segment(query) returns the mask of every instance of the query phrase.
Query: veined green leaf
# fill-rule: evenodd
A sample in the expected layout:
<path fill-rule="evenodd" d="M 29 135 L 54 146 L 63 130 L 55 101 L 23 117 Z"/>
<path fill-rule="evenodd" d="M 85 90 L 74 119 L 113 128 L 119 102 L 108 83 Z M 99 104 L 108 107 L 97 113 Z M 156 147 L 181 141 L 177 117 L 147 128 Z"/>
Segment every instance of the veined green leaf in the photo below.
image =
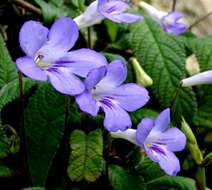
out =
<path fill-rule="evenodd" d="M 28 105 L 25 111 L 25 129 L 27 148 L 28 159 L 29 169 L 34 186 L 35 185 L 44 186 L 45 182 L 54 157 L 63 137 L 64 125 L 64 113 L 65 97 L 55 91 L 51 86 L 47 84 L 42 84 L 39 88 L 34 96 L 30 100 Z"/>
<path fill-rule="evenodd" d="M 104 162 L 103 157 L 103 139 L 101 130 L 97 130 L 90 132 L 87 136 L 83 131 L 77 130 L 76 130 L 72 132 L 70 139 L 71 153 L 68 170 L 68 174 L 71 180 L 74 181 L 79 181 L 83 179 L 86 179 L 87 181 L 94 182 L 100 176 L 103 169 Z"/>
<path fill-rule="evenodd" d="M 153 80 L 153 85 L 152 87 L 153 93 L 156 98 L 160 103 L 163 108 L 170 107 L 175 97 L 180 81 L 184 78 L 186 73 L 185 68 L 185 53 L 184 46 L 172 38 L 172 37 L 161 30 L 160 26 L 153 21 L 147 18 L 143 21 L 138 23 L 131 26 L 130 29 L 129 42 L 137 58 L 142 65 L 142 66 L 148 74 Z M 180 119 L 181 115 L 191 120 L 193 116 L 197 109 L 197 105 L 195 95 L 191 88 L 181 89 L 181 90 L 175 102 L 176 104 L 174 118 L 176 120 Z"/>

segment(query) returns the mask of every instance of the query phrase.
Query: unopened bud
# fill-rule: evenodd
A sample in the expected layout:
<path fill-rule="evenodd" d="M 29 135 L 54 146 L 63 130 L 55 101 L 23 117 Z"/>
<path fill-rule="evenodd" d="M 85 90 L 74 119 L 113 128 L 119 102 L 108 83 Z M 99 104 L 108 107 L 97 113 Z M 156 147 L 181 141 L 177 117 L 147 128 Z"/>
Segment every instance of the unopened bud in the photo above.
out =
<path fill-rule="evenodd" d="M 192 144 L 196 144 L 197 142 L 195 137 L 190 127 L 183 117 L 182 116 L 181 129 L 183 131 L 187 138 L 188 142 Z"/>
<path fill-rule="evenodd" d="M 136 78 L 136 83 L 145 87 L 151 86 L 153 84 L 153 80 L 152 79 L 143 69 L 139 63 L 136 58 L 131 58 L 130 61 L 133 66 L 135 72 Z"/>
<path fill-rule="evenodd" d="M 186 69 L 189 74 L 189 75 L 193 75 L 199 73 L 200 71 L 200 69 L 196 56 L 193 54 L 187 58 L 186 61 Z"/>

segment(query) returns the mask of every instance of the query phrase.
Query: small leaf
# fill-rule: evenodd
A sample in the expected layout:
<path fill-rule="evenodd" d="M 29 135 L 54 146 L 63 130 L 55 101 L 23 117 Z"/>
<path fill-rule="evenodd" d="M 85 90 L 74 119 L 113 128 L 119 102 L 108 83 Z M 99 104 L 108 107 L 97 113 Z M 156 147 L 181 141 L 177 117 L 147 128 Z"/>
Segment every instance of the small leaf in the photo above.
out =
<path fill-rule="evenodd" d="M 30 100 L 28 105 L 25 111 L 25 129 L 27 148 L 28 159 L 29 169 L 33 183 L 33 185 L 37 185 L 44 186 L 45 182 L 54 157 L 63 137 L 64 125 L 64 111 L 65 99 L 62 95 L 54 91 L 51 86 L 47 84 L 42 84 L 39 88 L 34 96 Z"/>
<path fill-rule="evenodd" d="M 15 175 L 15 171 L 12 170 L 7 167 L 0 164 L 0 178 L 4 178 L 13 177 Z"/>
<path fill-rule="evenodd" d="M 72 132 L 70 139 L 71 153 L 68 170 L 68 174 L 71 180 L 74 181 L 79 181 L 83 179 L 85 179 L 88 181 L 92 182 L 96 181 L 99 177 L 100 176 L 103 169 L 104 160 L 103 159 L 103 139 L 101 130 L 97 130 L 90 132 L 87 136 L 83 131 L 77 130 L 76 130 Z"/>
<path fill-rule="evenodd" d="M 145 184 L 143 183 L 142 182 L 138 175 L 133 175 L 126 171 L 121 167 L 116 165 L 110 165 L 109 168 L 109 176 L 110 182 L 114 190 L 125 190 L 123 189 L 132 190 L 145 190 L 146 188 Z"/>

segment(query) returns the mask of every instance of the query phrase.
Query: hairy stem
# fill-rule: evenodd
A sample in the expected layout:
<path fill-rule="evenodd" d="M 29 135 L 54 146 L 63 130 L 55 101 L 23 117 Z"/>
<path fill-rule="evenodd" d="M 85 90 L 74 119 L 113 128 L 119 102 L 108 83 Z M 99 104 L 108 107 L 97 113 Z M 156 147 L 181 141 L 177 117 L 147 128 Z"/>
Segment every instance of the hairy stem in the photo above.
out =
<path fill-rule="evenodd" d="M 37 7 L 31 4 L 30 3 L 23 0 L 13 0 L 14 2 L 15 3 L 24 8 L 25 9 L 26 9 L 39 15 L 42 15 L 42 13 L 41 9 L 40 9 Z"/>
<path fill-rule="evenodd" d="M 205 190 L 206 188 L 206 183 L 205 168 L 203 167 L 198 167 L 198 170 L 196 175 L 197 189 L 200 190 Z"/>

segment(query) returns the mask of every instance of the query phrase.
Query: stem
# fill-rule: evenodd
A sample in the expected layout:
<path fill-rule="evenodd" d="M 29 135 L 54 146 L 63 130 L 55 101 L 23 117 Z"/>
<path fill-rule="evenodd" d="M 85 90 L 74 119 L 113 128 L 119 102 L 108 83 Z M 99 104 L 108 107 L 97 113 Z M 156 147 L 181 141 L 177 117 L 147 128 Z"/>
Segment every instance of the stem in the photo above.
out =
<path fill-rule="evenodd" d="M 88 48 L 92 48 L 91 37 L 91 28 L 89 27 L 87 28 L 88 36 L 88 43 L 87 41 L 88 45 L 87 43 Z"/>
<path fill-rule="evenodd" d="M 173 0 L 172 9 L 172 11 L 175 11 L 176 5 L 177 0 Z"/>
<path fill-rule="evenodd" d="M 39 15 L 42 15 L 42 13 L 41 9 L 40 9 L 33 5 L 28 2 L 27 2 L 23 0 L 13 0 L 15 3 L 26 9 L 35 13 Z"/>
<path fill-rule="evenodd" d="M 108 142 L 106 152 L 106 160 L 105 171 L 105 175 L 108 182 L 108 184 L 110 184 L 109 181 L 110 181 L 109 178 L 109 164 L 110 154 L 112 147 L 112 140 L 110 134 L 111 133 L 108 133 L 107 138 Z"/>
<path fill-rule="evenodd" d="M 20 133 L 21 145 L 20 152 L 22 156 L 23 154 L 23 169 L 26 176 L 30 176 L 29 174 L 28 165 L 26 149 L 26 140 L 25 136 L 24 121 L 24 91 L 23 80 L 23 76 L 21 72 L 18 73 L 19 79 L 19 93 L 20 109 Z M 31 179 L 29 179 L 30 183 L 31 185 Z"/>
<path fill-rule="evenodd" d="M 182 87 L 182 83 L 180 83 L 177 88 L 175 95 L 172 101 L 171 106 L 170 106 L 173 113 L 174 113 L 174 111 L 176 103 L 177 98 L 179 95 L 182 88 L 180 87 Z"/>
<path fill-rule="evenodd" d="M 197 189 L 200 190 L 205 190 L 206 188 L 206 183 L 205 168 L 203 167 L 198 167 L 198 170 L 196 175 Z"/>
<path fill-rule="evenodd" d="M 210 12 L 208 13 L 202 17 L 197 20 L 189 26 L 188 30 L 191 31 L 192 28 L 197 25 L 201 22 L 207 18 L 212 15 L 212 12 Z"/>

